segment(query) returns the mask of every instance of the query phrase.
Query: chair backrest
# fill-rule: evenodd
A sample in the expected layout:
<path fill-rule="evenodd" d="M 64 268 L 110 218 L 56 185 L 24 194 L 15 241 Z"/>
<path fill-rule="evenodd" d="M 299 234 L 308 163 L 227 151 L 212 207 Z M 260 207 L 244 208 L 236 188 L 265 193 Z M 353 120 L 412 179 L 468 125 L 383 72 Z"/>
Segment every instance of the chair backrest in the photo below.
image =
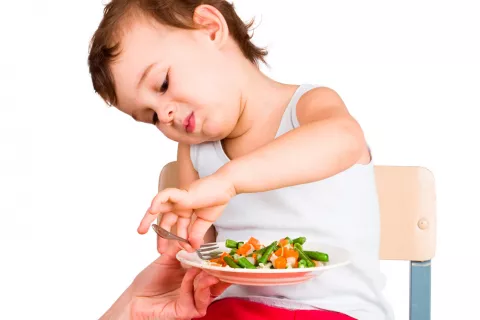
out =
<path fill-rule="evenodd" d="M 436 247 L 436 207 L 434 181 L 432 173 L 426 169 L 421 167 L 385 166 L 376 166 L 375 170 L 381 215 L 381 239 L 380 258 L 384 260 L 428 261 L 434 256 Z M 177 162 L 170 162 L 162 169 L 159 179 L 159 190 L 170 187 L 178 186 Z"/>
<path fill-rule="evenodd" d="M 173 188 L 178 187 L 179 183 L 178 178 L 178 166 L 176 161 L 167 164 L 163 167 L 159 176 L 158 190 L 160 191 L 161 190 L 167 188 Z"/>
<path fill-rule="evenodd" d="M 376 166 L 375 170 L 377 189 L 379 200 L 381 216 L 381 239 L 380 258 L 384 260 L 396 260 L 425 261 L 430 260 L 435 256 L 436 242 L 436 203 L 435 186 L 433 174 L 425 168 L 421 167 L 393 166 Z"/>

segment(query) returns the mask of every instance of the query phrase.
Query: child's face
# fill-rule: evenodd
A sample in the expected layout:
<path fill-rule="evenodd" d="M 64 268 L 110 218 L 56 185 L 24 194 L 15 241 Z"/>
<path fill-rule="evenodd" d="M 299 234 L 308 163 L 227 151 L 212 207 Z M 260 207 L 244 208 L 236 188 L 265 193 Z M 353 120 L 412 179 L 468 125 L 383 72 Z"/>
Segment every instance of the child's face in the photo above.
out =
<path fill-rule="evenodd" d="M 169 138 L 175 141 L 192 144 L 223 139 L 232 132 L 239 117 L 241 96 L 239 88 L 239 77 L 235 77 L 235 57 L 225 45 L 221 47 L 218 41 L 213 40 L 206 30 L 181 30 L 168 28 L 157 23 L 139 20 L 131 24 L 123 34 L 121 41 L 121 54 L 111 67 L 118 99 L 117 108 L 137 120 L 148 123 L 155 123 L 156 127 Z"/>

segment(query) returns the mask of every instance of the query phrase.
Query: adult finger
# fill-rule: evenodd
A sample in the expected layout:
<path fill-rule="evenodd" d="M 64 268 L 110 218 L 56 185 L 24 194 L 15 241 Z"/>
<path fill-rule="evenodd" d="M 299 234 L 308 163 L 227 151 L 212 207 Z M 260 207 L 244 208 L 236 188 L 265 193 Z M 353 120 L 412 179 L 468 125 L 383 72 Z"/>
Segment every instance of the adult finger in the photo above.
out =
<path fill-rule="evenodd" d="M 206 313 L 208 307 L 212 300 L 211 289 L 212 286 L 216 285 L 219 281 L 218 279 L 204 272 L 203 272 L 196 276 L 196 280 L 195 291 L 194 293 L 195 305 L 198 312 L 203 315 Z"/>
<path fill-rule="evenodd" d="M 214 285 L 210 288 L 211 294 L 212 297 L 216 297 L 219 296 L 227 289 L 233 284 L 229 283 L 228 283 L 220 281 L 218 283 Z"/>
<path fill-rule="evenodd" d="M 161 255 L 157 260 L 158 261 L 159 261 L 161 265 L 180 265 L 180 263 L 176 258 L 176 254 L 182 249 L 177 240 L 169 240 L 168 243 L 167 249 Z"/>
<path fill-rule="evenodd" d="M 196 268 L 190 268 L 186 273 L 183 279 L 180 289 L 180 294 L 179 298 L 177 302 L 177 306 L 176 311 L 177 311 L 176 318 L 185 318 L 197 316 L 193 314 L 197 313 L 194 298 L 194 282 L 197 275 L 201 273 L 201 270 Z"/>

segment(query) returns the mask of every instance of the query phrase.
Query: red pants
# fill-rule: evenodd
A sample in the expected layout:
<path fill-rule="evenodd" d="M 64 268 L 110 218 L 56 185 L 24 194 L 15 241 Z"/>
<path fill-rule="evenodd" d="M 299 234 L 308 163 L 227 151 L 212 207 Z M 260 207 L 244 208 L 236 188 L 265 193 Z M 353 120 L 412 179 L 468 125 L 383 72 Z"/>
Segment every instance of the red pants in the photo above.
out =
<path fill-rule="evenodd" d="M 265 319 L 294 320 L 356 320 L 355 319 L 346 315 L 335 312 L 322 310 L 290 310 L 268 306 L 259 303 L 233 298 L 226 298 L 215 302 L 210 305 L 207 312 L 207 315 L 199 320 L 220 320 L 224 319 L 231 320 L 263 320 Z"/>

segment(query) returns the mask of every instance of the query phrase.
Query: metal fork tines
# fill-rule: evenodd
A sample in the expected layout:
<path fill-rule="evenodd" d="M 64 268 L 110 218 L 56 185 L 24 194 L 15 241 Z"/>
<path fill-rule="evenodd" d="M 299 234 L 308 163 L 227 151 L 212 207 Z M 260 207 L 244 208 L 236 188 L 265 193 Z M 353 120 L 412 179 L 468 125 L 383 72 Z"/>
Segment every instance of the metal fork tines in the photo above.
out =
<path fill-rule="evenodd" d="M 219 249 L 218 245 L 215 243 L 208 243 L 200 246 L 200 247 L 196 252 L 200 259 L 204 260 L 208 260 L 218 258 L 223 252 L 214 250 Z M 170 232 L 153 223 L 152 228 L 157 234 L 159 236 L 165 239 L 181 241 L 190 244 L 189 241 Z"/>
<path fill-rule="evenodd" d="M 220 251 L 216 251 L 214 250 L 219 249 L 218 245 L 215 243 L 208 243 L 210 244 L 205 244 L 200 246 L 200 249 L 196 250 L 196 252 L 200 259 L 204 260 L 208 260 L 218 258 L 223 253 Z"/>

